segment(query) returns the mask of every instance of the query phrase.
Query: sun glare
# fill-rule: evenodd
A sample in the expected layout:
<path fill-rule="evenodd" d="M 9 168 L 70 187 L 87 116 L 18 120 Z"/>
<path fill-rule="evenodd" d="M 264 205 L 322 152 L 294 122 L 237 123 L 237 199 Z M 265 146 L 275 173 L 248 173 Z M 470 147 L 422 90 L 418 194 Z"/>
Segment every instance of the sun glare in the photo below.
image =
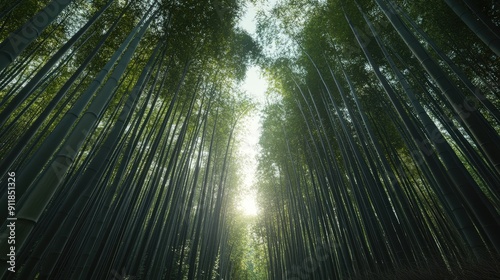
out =
<path fill-rule="evenodd" d="M 259 212 L 259 210 L 256 201 L 255 196 L 247 194 L 243 195 L 239 202 L 238 208 L 244 215 L 251 216 L 257 216 Z"/>
<path fill-rule="evenodd" d="M 247 114 L 242 120 L 242 128 L 240 132 L 240 146 L 238 150 L 238 154 L 240 161 L 244 167 L 241 171 L 242 179 L 239 196 L 236 203 L 237 208 L 243 215 L 250 216 L 255 216 L 259 214 L 259 210 L 256 197 L 255 181 L 257 166 L 257 156 L 259 152 L 259 137 L 261 133 L 261 128 L 259 112 L 266 101 L 266 91 L 268 87 L 268 82 L 262 75 L 262 71 L 260 67 L 256 65 L 248 65 L 245 79 L 241 85 L 241 89 L 246 93 L 251 100 L 257 104 L 257 109 Z M 256 24 L 255 17 L 259 8 L 255 5 L 250 3 L 246 6 L 244 16 L 240 21 L 239 26 L 253 36 L 256 36 Z M 274 3 L 277 0 L 271 0 L 269 5 Z M 268 5 L 261 7 L 265 9 Z"/>
<path fill-rule="evenodd" d="M 251 111 L 242 120 L 242 127 L 240 133 L 240 145 L 238 150 L 238 154 L 241 162 L 244 167 L 241 171 L 242 179 L 240 190 L 240 194 L 237 203 L 238 210 L 248 216 L 257 216 L 259 211 L 256 200 L 255 187 L 255 177 L 257 166 L 257 156 L 259 152 L 259 147 L 258 143 L 261 130 L 260 119 L 257 111 Z M 265 99 L 265 92 L 267 88 L 267 81 L 261 77 L 260 68 L 253 66 L 248 71 L 245 80 L 242 85 L 242 88 L 255 103 L 262 104 Z"/>

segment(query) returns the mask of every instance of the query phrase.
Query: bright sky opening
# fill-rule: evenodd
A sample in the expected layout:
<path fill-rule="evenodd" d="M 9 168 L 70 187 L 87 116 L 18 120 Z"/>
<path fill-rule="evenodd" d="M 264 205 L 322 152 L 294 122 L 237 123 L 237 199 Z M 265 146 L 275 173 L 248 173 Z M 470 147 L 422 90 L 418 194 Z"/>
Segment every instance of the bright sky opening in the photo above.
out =
<path fill-rule="evenodd" d="M 245 215 L 258 215 L 258 208 L 256 200 L 255 181 L 257 166 L 257 158 L 259 151 L 259 138 L 261 134 L 261 126 L 259 113 L 259 109 L 265 99 L 265 93 L 267 89 L 267 81 L 261 75 L 260 68 L 253 66 L 248 69 L 245 79 L 242 85 L 242 89 L 251 97 L 253 101 L 259 103 L 258 107 L 242 119 L 240 139 L 239 156 L 242 163 L 242 184 L 241 189 L 243 190 L 240 194 L 238 207 Z"/>
<path fill-rule="evenodd" d="M 257 168 L 257 158 L 259 151 L 258 141 L 261 134 L 261 128 L 259 112 L 265 102 L 268 83 L 262 76 L 261 69 L 257 66 L 251 66 L 247 69 L 246 78 L 242 84 L 242 88 L 254 102 L 258 104 L 257 109 L 251 112 L 242 120 L 241 141 L 241 145 L 239 151 L 240 158 L 242 161 L 242 191 L 238 200 L 238 208 L 243 214 L 251 216 L 258 215 L 259 211 L 256 199 L 255 180 Z M 256 27 L 256 13 L 259 8 L 251 3 L 247 3 L 244 14 L 240 21 L 239 26 L 251 35 L 255 37 Z"/>

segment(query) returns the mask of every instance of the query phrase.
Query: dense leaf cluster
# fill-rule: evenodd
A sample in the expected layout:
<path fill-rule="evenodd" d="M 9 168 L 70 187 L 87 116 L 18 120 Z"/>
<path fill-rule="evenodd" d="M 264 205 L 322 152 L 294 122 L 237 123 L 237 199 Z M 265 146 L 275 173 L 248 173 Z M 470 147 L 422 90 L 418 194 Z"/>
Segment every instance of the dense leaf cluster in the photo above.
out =
<path fill-rule="evenodd" d="M 438 264 L 444 267 L 470 259 L 483 259 L 499 253 L 498 239 L 499 179 L 499 142 L 498 63 L 498 7 L 487 1 L 442 1 L 429 7 L 429 1 L 333 1 L 280 1 L 271 12 L 261 14 L 260 39 L 268 45 L 284 46 L 266 60 L 267 70 L 274 83 L 272 91 L 281 96 L 280 101 L 268 105 L 264 113 L 259 182 L 260 201 L 264 214 L 260 222 L 270 261 L 268 275 L 270 279 L 344 279 L 395 269 L 416 263 L 423 267 Z M 489 47 L 472 26 L 479 23 L 484 28 L 491 27 Z M 471 23 L 459 18 L 453 10 L 460 6 L 473 18 L 482 18 Z"/>
<path fill-rule="evenodd" d="M 219 279 L 243 274 L 246 266 L 236 249 L 241 247 L 245 238 L 237 234 L 237 223 L 232 206 L 238 190 L 237 166 L 234 162 L 235 132 L 238 122 L 252 105 L 235 84 L 243 78 L 248 64 L 259 59 L 260 48 L 247 33 L 235 27 L 242 5 L 240 1 L 124 1 L 118 0 L 76 1 L 21 1 L 1 4 L 0 87 L 0 145 L 2 175 L 14 170 L 17 175 L 16 202 L 17 229 L 15 274 L 8 274 L 6 261 L 2 261 L 0 274 L 11 279 Z M 10 48 L 12 40 L 23 41 L 23 48 Z M 6 185 L 2 183 L 2 206 L 7 202 Z M 41 31 L 34 36 L 26 31 L 34 25 Z M 9 246 L 2 233 L 0 247 Z M 2 222 L 7 219 L 6 213 L 2 212 Z"/>

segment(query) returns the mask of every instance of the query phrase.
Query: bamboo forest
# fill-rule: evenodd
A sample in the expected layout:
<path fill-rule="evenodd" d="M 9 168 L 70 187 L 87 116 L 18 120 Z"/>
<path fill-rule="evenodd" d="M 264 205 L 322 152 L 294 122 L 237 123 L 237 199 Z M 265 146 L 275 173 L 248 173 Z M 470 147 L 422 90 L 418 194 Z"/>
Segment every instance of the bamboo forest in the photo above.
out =
<path fill-rule="evenodd" d="M 198 279 L 271 280 L 357 280 L 500 279 L 500 1 L 494 0 L 16 0 L 0 0 L 0 265 L 0 279 L 15 280 L 47 279 L 174 280 Z"/>

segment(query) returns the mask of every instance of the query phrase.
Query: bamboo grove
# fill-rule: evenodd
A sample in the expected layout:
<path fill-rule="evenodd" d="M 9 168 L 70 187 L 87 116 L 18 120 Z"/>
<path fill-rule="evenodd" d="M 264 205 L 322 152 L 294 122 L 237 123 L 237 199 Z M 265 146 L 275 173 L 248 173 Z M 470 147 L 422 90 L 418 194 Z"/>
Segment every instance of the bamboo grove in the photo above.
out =
<path fill-rule="evenodd" d="M 460 279 L 467 263 L 481 263 L 497 258 L 500 251 L 500 83 L 500 10 L 496 1 L 450 0 L 437 1 L 369 0 L 277 1 L 272 9 L 259 12 L 257 40 L 236 26 L 246 2 L 231 0 L 198 1 L 150 0 L 24 0 L 0 2 L 0 222 L 0 275 L 4 279 L 353 279 L 410 267 L 442 267 L 449 273 L 446 277 Z M 239 191 L 241 163 L 236 155 L 238 130 L 242 117 L 256 106 L 238 87 L 248 65 L 257 63 L 264 69 L 270 81 L 269 102 L 263 110 L 257 183 L 260 213 L 252 223 L 235 215 L 235 199 Z M 266 0 L 249 1 L 261 7 L 269 5 Z M 488 279 L 486 274 L 473 279 Z"/>
<path fill-rule="evenodd" d="M 2 212 L 2 222 L 15 215 L 15 265 L 9 264 L 9 255 L 1 253 L 1 279 L 228 279 L 237 274 L 239 267 L 233 264 L 239 253 L 232 250 L 237 244 L 228 233 L 235 225 L 231 212 L 237 181 L 234 161 L 235 133 L 239 118 L 252 106 L 232 81 L 243 79 L 248 62 L 257 55 L 258 49 L 251 36 L 234 27 L 242 5 L 233 1 L 208 2 L 204 1 L 37 1 L 2 1 L 0 19 L 1 33 L 0 62 L 2 206 L 14 198 L 7 194 L 7 176 L 15 176 L 15 208 Z M 12 250 L 6 221 L 2 229 L 0 245 L 2 252 Z"/>
<path fill-rule="evenodd" d="M 495 274 L 461 276 L 460 269 L 467 262 L 482 263 L 499 255 L 500 246 L 500 182 L 499 53 L 500 41 L 498 4 L 490 1 L 460 1 L 333 0 L 329 1 L 281 1 L 269 13 L 261 15 L 260 39 L 278 49 L 267 61 L 267 69 L 274 82 L 271 91 L 277 101 L 268 103 L 264 113 L 259 174 L 259 189 L 262 212 L 258 226 L 266 241 L 269 279 L 390 279 L 376 276 L 407 267 L 428 268 L 444 267 L 449 269 L 449 275 L 428 274 L 417 279 L 496 279 Z M 410 277 L 408 273 L 391 279 Z"/>

